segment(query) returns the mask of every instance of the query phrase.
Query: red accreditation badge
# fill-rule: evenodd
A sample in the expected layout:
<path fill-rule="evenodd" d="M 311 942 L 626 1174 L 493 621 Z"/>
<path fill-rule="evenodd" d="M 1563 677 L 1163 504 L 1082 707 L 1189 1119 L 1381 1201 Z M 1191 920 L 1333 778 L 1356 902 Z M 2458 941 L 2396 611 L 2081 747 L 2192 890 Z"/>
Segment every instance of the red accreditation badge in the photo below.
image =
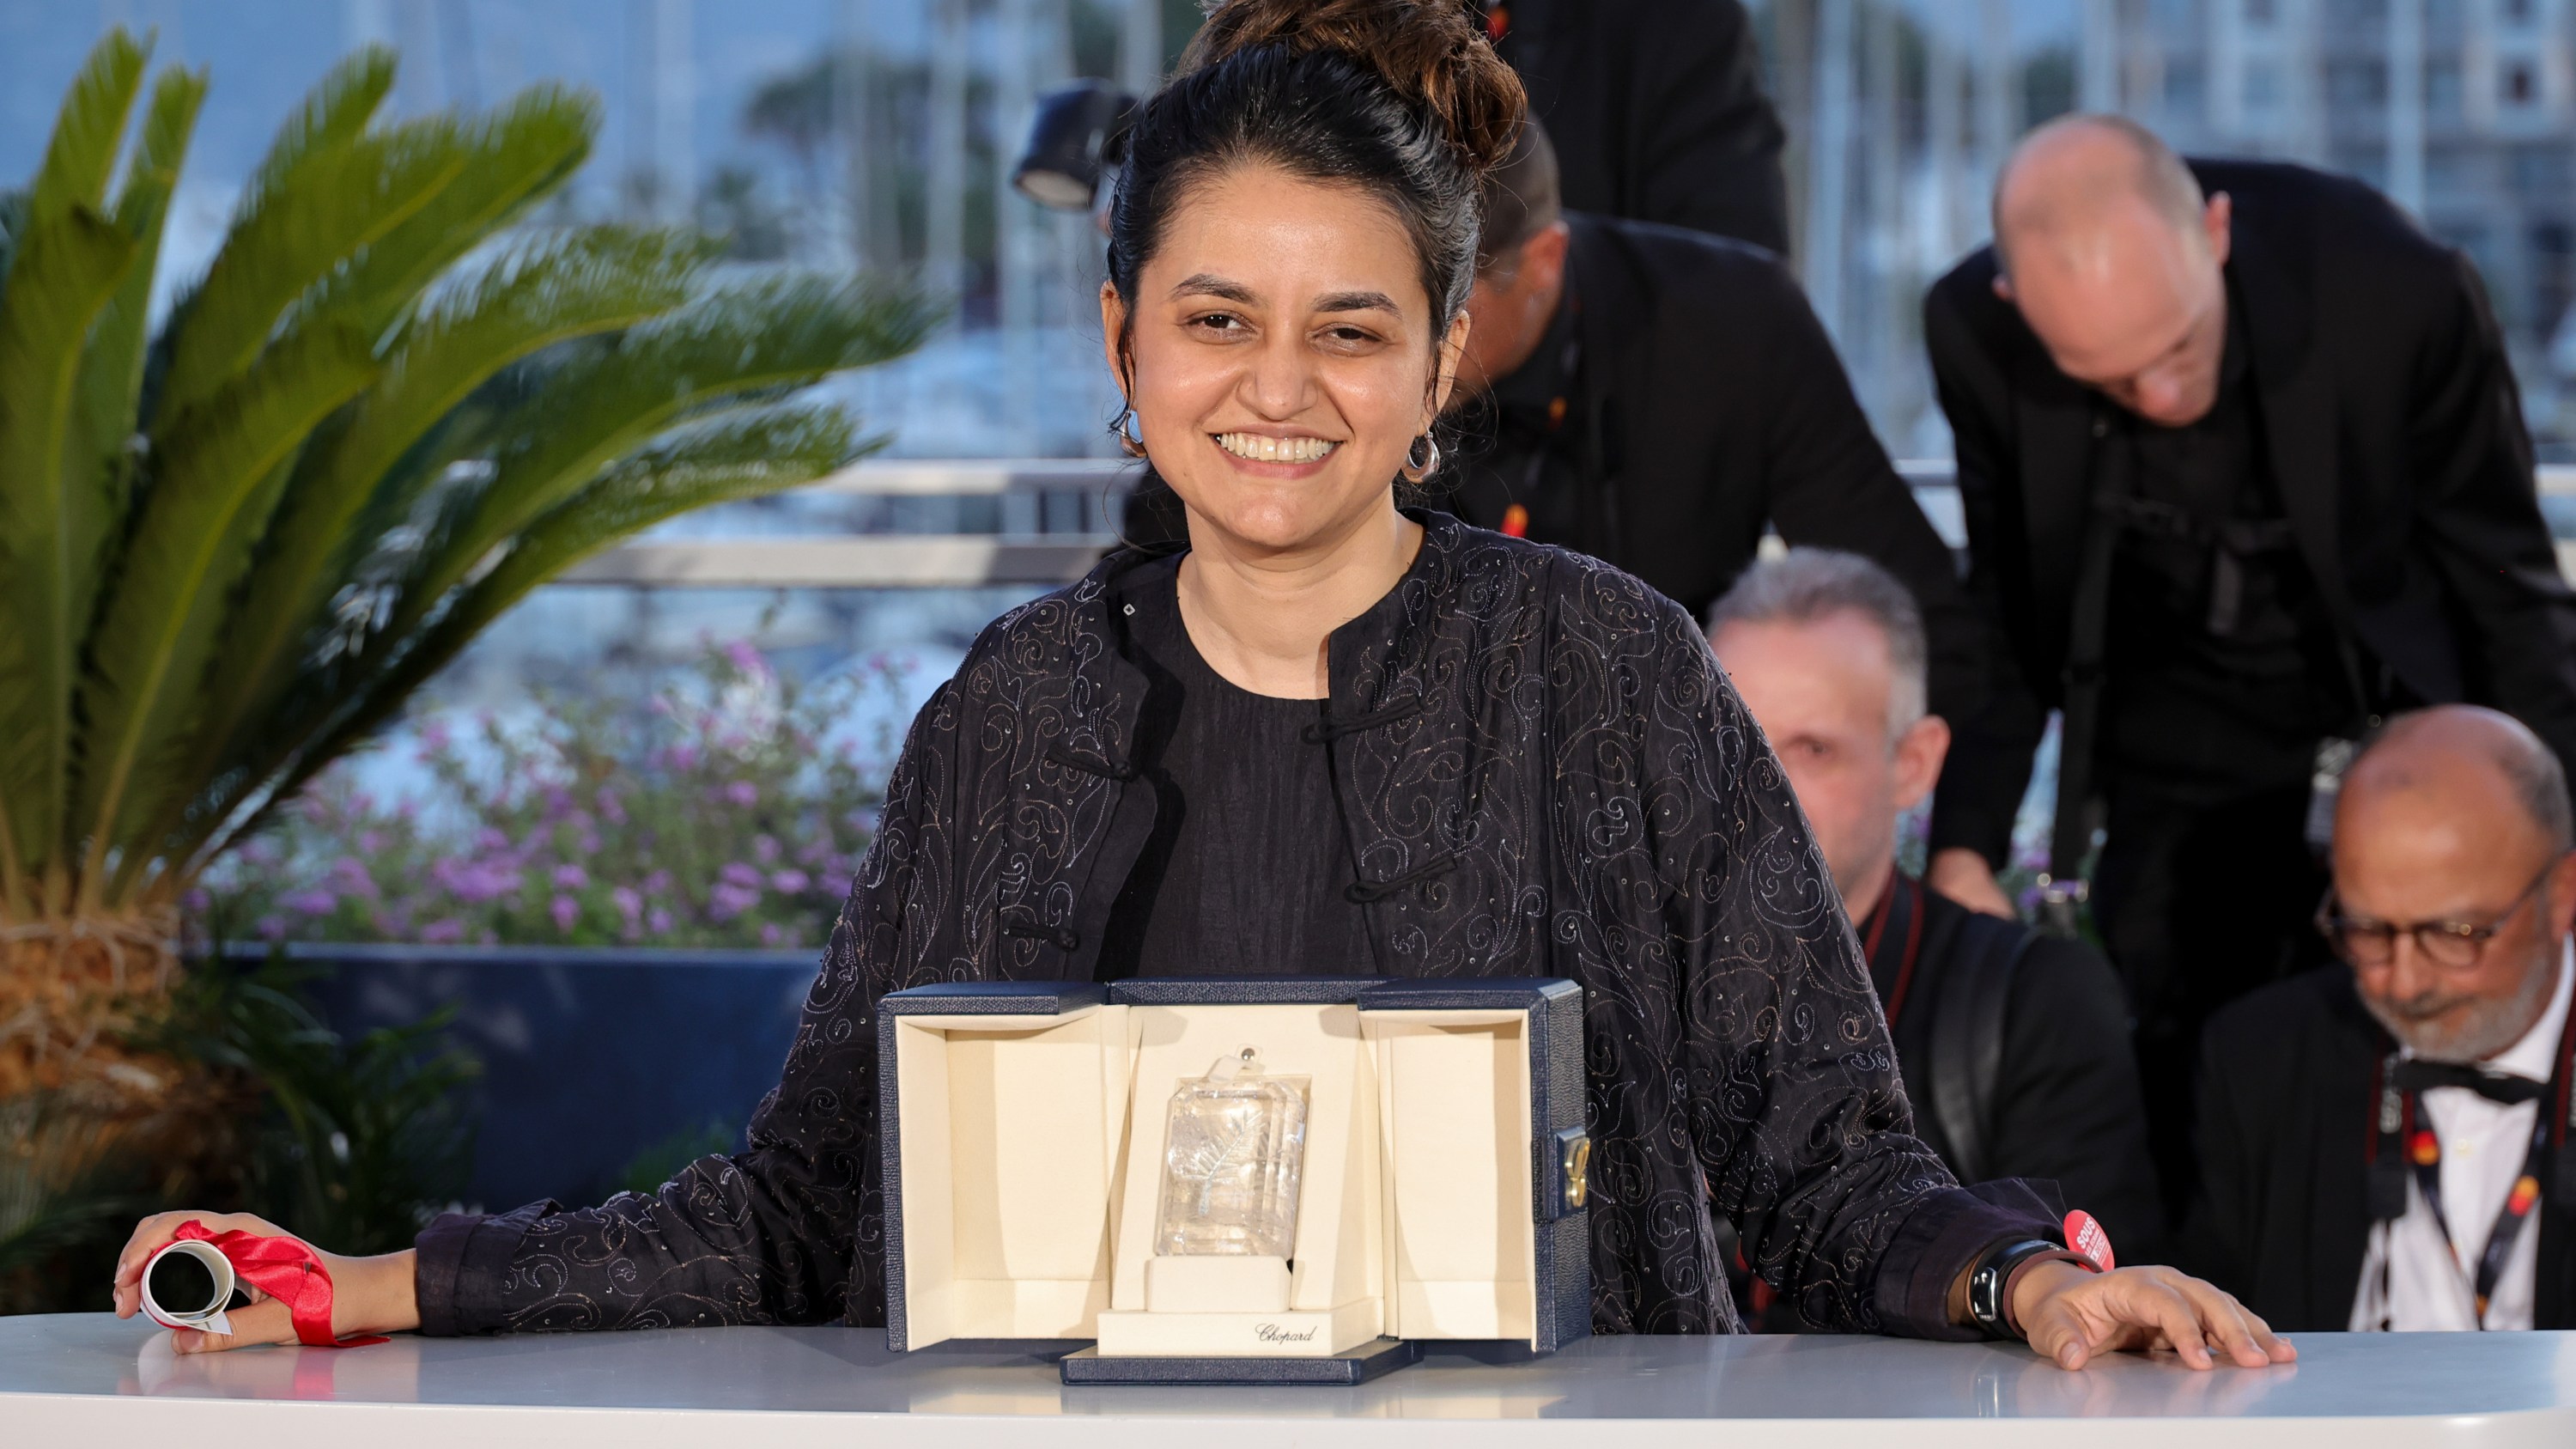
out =
<path fill-rule="evenodd" d="M 2093 1216 L 2081 1209 L 2069 1212 L 2063 1222 L 2066 1244 L 2070 1250 L 2090 1260 L 2099 1271 L 2110 1272 L 2116 1265 L 2116 1257 L 2107 1232 Z"/>

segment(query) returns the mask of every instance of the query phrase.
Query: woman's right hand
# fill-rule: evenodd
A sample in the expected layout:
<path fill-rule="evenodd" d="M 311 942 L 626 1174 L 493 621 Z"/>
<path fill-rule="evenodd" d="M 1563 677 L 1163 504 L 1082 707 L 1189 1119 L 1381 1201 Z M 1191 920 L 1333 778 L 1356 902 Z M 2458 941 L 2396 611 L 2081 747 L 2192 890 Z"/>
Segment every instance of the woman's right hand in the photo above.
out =
<path fill-rule="evenodd" d="M 361 1259 L 313 1250 L 330 1273 L 333 1285 L 332 1326 L 335 1337 L 406 1331 L 419 1327 L 412 1249 Z M 211 1233 L 239 1230 L 262 1236 L 295 1236 L 254 1215 L 178 1211 L 158 1214 L 141 1220 L 118 1258 L 112 1290 L 117 1317 L 132 1317 L 142 1309 L 142 1271 L 151 1254 L 174 1239 L 180 1225 L 195 1219 Z M 250 1304 L 227 1315 L 233 1334 L 173 1329 L 173 1346 L 179 1354 L 210 1352 L 261 1344 L 295 1344 L 297 1340 L 288 1305 L 243 1283 Z"/>

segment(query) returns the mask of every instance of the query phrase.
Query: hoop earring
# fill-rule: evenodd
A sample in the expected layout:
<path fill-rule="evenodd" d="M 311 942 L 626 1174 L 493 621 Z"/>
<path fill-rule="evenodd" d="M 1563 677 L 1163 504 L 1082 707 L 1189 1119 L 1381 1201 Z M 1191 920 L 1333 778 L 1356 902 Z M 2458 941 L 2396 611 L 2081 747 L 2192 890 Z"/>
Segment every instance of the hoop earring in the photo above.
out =
<path fill-rule="evenodd" d="M 1131 433 L 1128 424 L 1137 417 L 1131 404 L 1122 408 L 1122 412 L 1109 424 L 1109 431 L 1117 438 L 1120 449 L 1128 457 L 1141 460 L 1147 458 L 1147 451 L 1141 435 L 1141 423 L 1135 432 Z"/>
<path fill-rule="evenodd" d="M 1413 446 L 1409 446 L 1402 474 L 1410 483 L 1419 484 L 1438 470 L 1441 462 L 1441 451 L 1436 441 L 1427 432 L 1415 438 Z M 1428 457 L 1417 461 L 1416 454 L 1427 448 Z"/>

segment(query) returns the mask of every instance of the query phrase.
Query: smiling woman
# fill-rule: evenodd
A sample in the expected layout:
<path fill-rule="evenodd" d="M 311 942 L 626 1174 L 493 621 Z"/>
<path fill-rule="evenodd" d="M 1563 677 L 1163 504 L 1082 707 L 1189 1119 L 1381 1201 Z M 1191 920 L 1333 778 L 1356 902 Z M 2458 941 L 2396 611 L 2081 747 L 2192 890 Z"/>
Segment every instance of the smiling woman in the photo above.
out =
<path fill-rule="evenodd" d="M 1465 24 L 1444 25 L 1415 4 L 1236 5 L 1212 15 L 1171 88 L 1139 118 L 1129 138 L 1101 301 L 1108 357 L 1136 419 L 1139 449 L 1185 509 L 1190 548 L 1177 580 L 1192 639 L 1224 678 L 1263 695 L 1318 698 L 1327 693 L 1324 635 L 1388 592 L 1419 546 L 1420 528 L 1399 515 L 1390 484 L 1400 470 L 1417 482 L 1438 464 L 1433 432 L 1464 347 L 1478 220 L 1476 180 L 1507 152 L 1524 106 L 1518 79 Z"/>
<path fill-rule="evenodd" d="M 1783 773 L 1683 609 L 1603 564 L 1399 506 L 1395 481 L 1436 467 L 1434 427 L 1461 352 L 1477 234 L 1476 183 L 1521 124 L 1521 91 L 1456 0 L 1227 0 L 1135 123 L 1114 212 L 1103 322 L 1139 449 L 1186 506 L 1185 552 L 1114 555 L 1082 582 L 996 620 L 915 722 L 784 1071 L 737 1155 L 700 1160 L 655 1194 L 439 1221 L 405 1255 L 327 1262 L 344 1292 L 339 1332 L 417 1327 L 431 1333 L 886 1319 L 888 1221 L 879 1118 L 879 998 L 921 983 L 1262 975 L 1570 979 L 1583 987 L 1592 1326 L 1602 1333 L 1736 1331 L 1713 1219 L 1730 1217 L 1754 1266 L 1816 1326 L 1956 1338 L 2018 1333 L 2069 1368 L 2106 1349 L 2170 1343 L 2192 1367 L 2286 1359 L 2291 1351 L 2223 1294 L 2159 1267 L 2093 1274 L 2053 1241 L 2058 1215 L 2024 1183 L 1961 1189 L 1917 1138 L 1867 971 Z M 268 1303 L 234 1314 L 235 1337 L 181 1336 L 191 1350 L 289 1335 L 286 1310 Z M 117 1287 L 128 1312 L 143 1259 L 179 1226 L 175 1216 L 139 1228 Z"/>

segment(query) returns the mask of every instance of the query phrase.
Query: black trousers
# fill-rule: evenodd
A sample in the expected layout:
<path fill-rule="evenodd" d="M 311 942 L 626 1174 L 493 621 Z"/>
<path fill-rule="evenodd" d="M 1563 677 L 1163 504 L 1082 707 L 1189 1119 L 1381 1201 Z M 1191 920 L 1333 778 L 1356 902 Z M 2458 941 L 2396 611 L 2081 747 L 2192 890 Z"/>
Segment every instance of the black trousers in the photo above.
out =
<path fill-rule="evenodd" d="M 2137 1016 L 2136 1046 L 2150 1142 L 2171 1219 L 2177 1221 L 2199 1179 L 2193 1145 L 2193 1114 L 2201 1030 L 2214 1010 L 2256 988 L 2333 959 L 2311 920 L 2331 876 L 2303 839 L 2309 786 L 2304 781 L 2226 798 L 2182 798 L 2116 774 L 2107 784 L 2106 839 L 2091 890 L 2095 918 Z"/>

